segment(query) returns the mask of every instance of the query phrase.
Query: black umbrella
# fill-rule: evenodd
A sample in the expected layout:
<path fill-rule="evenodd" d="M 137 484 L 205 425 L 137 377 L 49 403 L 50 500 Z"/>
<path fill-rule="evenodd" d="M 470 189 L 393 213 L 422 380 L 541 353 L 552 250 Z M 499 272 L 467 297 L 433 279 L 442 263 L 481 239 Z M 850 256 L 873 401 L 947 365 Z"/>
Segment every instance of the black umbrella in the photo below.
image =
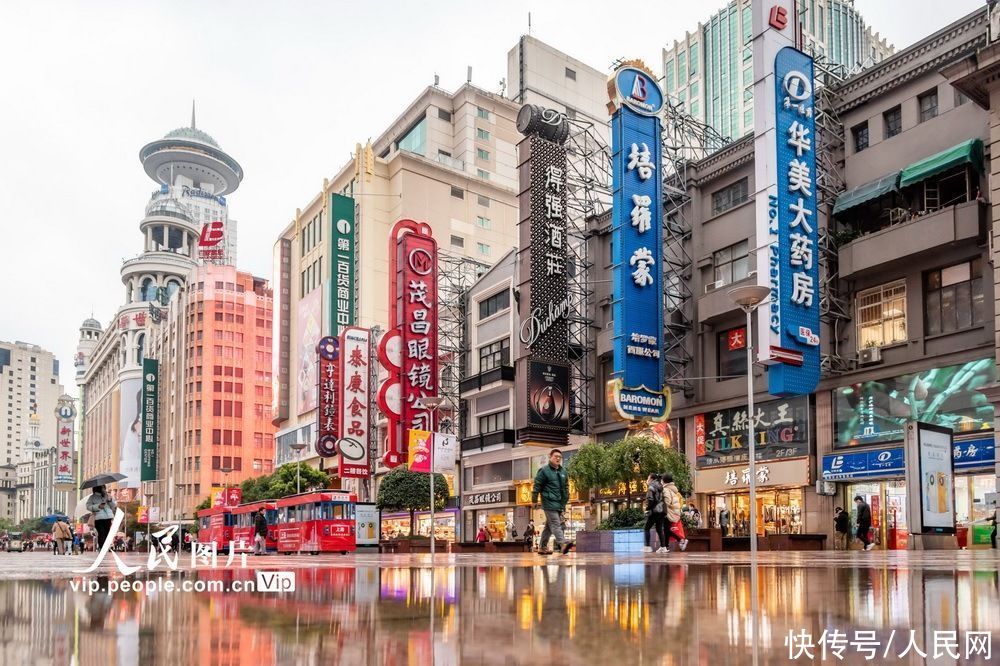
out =
<path fill-rule="evenodd" d="M 94 476 L 82 482 L 79 488 L 84 489 L 107 485 L 127 478 L 126 475 L 118 473 L 107 473 Z"/>

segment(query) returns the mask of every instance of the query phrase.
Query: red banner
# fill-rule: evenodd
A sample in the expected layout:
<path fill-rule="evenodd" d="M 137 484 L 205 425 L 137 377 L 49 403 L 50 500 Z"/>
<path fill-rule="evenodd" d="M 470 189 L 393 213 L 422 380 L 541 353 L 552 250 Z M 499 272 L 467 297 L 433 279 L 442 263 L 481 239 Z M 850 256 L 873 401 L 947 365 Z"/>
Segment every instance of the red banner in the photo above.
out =
<path fill-rule="evenodd" d="M 395 278 L 390 284 L 390 328 L 380 347 L 380 360 L 389 373 L 389 378 L 380 389 L 379 402 L 389 419 L 389 437 L 388 448 L 383 459 L 386 466 L 395 468 L 405 460 L 406 452 L 405 431 L 409 429 L 434 431 L 433 412 L 423 404 L 423 399 L 438 395 L 438 278 L 437 246 L 429 225 L 411 220 L 399 220 L 390 234 L 390 271 Z M 393 413 L 398 406 L 398 415 Z"/>
<path fill-rule="evenodd" d="M 316 454 L 322 457 L 334 457 L 337 453 L 337 443 L 339 431 L 339 398 L 338 381 L 340 357 L 340 341 L 335 337 L 327 336 L 322 338 L 317 346 L 319 376 L 317 385 L 318 397 Z"/>
<path fill-rule="evenodd" d="M 340 337 L 341 364 L 340 393 L 339 397 L 341 418 L 339 449 L 340 457 L 340 477 L 368 478 L 370 474 L 369 459 L 370 434 L 369 425 L 371 395 L 370 390 L 371 352 L 369 330 L 355 327 L 346 327 Z"/>

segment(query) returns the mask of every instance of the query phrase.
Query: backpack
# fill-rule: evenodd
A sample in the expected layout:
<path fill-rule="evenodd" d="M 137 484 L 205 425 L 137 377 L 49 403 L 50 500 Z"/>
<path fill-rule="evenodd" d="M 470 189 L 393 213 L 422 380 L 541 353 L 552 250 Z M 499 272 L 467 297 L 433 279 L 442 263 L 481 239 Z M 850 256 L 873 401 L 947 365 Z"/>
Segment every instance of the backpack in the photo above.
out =
<path fill-rule="evenodd" d="M 664 494 L 664 488 L 661 483 L 654 489 L 653 506 L 652 511 L 655 513 L 665 513 Z"/>

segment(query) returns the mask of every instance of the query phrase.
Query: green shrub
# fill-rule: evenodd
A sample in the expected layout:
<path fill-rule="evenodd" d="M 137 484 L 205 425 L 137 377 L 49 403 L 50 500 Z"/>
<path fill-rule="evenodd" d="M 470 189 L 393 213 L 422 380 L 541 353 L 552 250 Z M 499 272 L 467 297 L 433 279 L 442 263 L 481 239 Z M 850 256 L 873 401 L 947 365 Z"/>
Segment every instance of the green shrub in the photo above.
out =
<path fill-rule="evenodd" d="M 644 511 L 638 508 L 628 508 L 617 511 L 601 522 L 598 526 L 597 530 L 614 530 L 642 528 L 645 523 L 645 515 Z"/>

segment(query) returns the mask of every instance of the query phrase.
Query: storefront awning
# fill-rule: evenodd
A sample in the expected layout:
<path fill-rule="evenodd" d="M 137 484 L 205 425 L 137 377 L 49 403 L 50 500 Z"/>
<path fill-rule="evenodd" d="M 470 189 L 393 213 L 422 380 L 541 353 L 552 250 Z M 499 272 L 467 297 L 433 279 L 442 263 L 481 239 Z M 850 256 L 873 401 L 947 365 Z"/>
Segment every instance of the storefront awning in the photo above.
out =
<path fill-rule="evenodd" d="M 835 215 L 861 204 L 879 197 L 897 189 L 900 172 L 897 171 L 865 184 L 859 186 L 843 193 L 838 196 L 833 209 L 833 214 Z"/>
<path fill-rule="evenodd" d="M 983 142 L 979 139 L 973 139 L 964 142 L 914 163 L 904 168 L 900 178 L 899 187 L 903 187 L 917 183 L 927 178 L 942 172 L 965 164 L 969 164 L 979 171 L 983 171 Z"/>

